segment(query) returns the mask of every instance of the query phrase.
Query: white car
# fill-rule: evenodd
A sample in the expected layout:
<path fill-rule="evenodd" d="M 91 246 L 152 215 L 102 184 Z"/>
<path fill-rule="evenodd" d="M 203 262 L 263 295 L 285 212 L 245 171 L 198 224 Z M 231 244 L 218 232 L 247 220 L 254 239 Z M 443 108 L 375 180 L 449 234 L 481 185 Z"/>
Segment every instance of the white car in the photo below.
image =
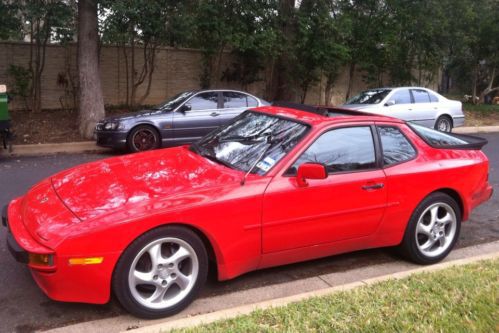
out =
<path fill-rule="evenodd" d="M 445 132 L 451 132 L 453 127 L 464 126 L 464 116 L 461 101 L 450 100 L 439 94 L 429 89 L 420 87 L 399 87 L 397 88 L 380 88 L 364 91 L 347 101 L 342 107 L 372 113 L 398 118 L 432 128 Z"/>

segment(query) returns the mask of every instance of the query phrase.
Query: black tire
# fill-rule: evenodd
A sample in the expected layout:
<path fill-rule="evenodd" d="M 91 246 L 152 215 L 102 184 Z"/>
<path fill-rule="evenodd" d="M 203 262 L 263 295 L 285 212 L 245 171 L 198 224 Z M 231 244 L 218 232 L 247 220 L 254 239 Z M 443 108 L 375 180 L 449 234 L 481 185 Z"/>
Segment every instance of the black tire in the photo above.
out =
<path fill-rule="evenodd" d="M 205 283 L 208 271 L 208 258 L 206 249 L 201 239 L 192 230 L 178 226 L 165 226 L 150 231 L 140 236 L 132 243 L 128 247 L 121 256 L 117 264 L 113 275 L 112 286 L 114 292 L 117 298 L 123 307 L 132 314 L 138 317 L 152 319 L 168 316 L 175 314 L 187 307 L 195 298 Z M 132 267 L 136 273 L 134 262 L 138 265 L 138 261 L 143 260 L 140 253 L 152 243 L 165 240 L 163 239 L 175 239 L 187 243 L 195 253 L 198 264 L 197 277 L 193 278 L 193 283 L 185 296 L 182 296 L 178 302 L 169 306 L 158 308 L 150 307 L 140 303 L 147 297 L 140 295 L 138 290 L 145 285 L 136 285 L 133 292 L 130 279 L 133 278 Z M 155 281 L 158 285 L 152 293 L 151 297 L 161 288 L 160 284 L 162 279 L 168 279 L 170 276 L 170 272 L 166 272 L 167 277 L 155 275 Z M 164 300 L 167 292 L 175 285 L 174 281 L 160 297 L 162 302 Z M 151 261 L 151 270 L 148 274 L 155 274 L 152 267 L 152 259 Z M 166 249 L 161 245 L 161 257 Z M 163 264 L 165 272 L 170 264 Z M 182 291 L 179 283 L 177 289 Z M 137 262 L 136 257 L 141 257 Z M 180 268 L 176 271 L 179 275 Z M 194 269 L 191 267 L 191 274 Z M 134 293 L 140 297 L 134 296 Z M 183 261 L 192 259 L 188 258 Z"/>
<path fill-rule="evenodd" d="M 159 132 L 153 126 L 147 125 L 140 125 L 132 129 L 127 139 L 127 144 L 129 151 L 133 152 L 137 152 L 151 150 L 159 148 L 161 143 Z"/>
<path fill-rule="evenodd" d="M 416 263 L 425 265 L 437 263 L 445 258 L 453 248 L 459 237 L 461 224 L 461 211 L 459 206 L 453 198 L 446 194 L 441 192 L 435 192 L 424 199 L 415 209 L 407 225 L 403 240 L 398 249 L 401 255 L 407 259 Z M 443 253 L 438 253 L 438 246 L 436 248 L 435 255 L 428 256 L 421 248 L 421 243 L 425 243 L 424 235 L 420 234 L 416 234 L 420 217 L 423 221 L 428 218 L 428 214 L 432 214 L 427 210 L 431 207 L 437 207 L 441 205 L 443 210 L 448 209 L 452 209 L 455 219 L 455 227 L 453 236 L 449 243 L 445 243 L 446 249 L 442 247 Z M 431 236 L 427 235 L 427 241 L 431 241 Z M 440 208 L 437 208 L 437 214 L 440 214 Z M 439 245 L 436 240 L 435 245 Z"/>
<path fill-rule="evenodd" d="M 448 133 L 452 132 L 453 124 L 451 117 L 450 117 L 446 115 L 443 115 L 439 117 L 435 123 L 435 127 L 433 127 L 437 130 Z"/>

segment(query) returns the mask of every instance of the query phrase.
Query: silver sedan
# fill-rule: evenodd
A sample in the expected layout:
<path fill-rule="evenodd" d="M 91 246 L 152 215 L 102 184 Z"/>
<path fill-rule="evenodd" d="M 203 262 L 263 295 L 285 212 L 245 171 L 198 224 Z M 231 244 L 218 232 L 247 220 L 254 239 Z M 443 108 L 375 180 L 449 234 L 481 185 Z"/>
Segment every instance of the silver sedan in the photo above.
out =
<path fill-rule="evenodd" d="M 415 87 L 399 87 L 397 88 L 380 88 L 364 91 L 347 101 L 342 107 L 372 113 L 398 118 L 432 128 L 445 132 L 451 132 L 453 127 L 463 126 L 464 122 L 464 115 L 461 102 L 448 99 L 441 95 L 427 88 Z"/>

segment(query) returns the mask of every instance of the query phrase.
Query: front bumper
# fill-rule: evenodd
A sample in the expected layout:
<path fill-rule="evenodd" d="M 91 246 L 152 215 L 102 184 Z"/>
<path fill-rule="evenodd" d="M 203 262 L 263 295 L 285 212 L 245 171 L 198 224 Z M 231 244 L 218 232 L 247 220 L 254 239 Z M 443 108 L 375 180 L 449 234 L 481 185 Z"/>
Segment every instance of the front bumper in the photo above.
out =
<path fill-rule="evenodd" d="M 111 278 L 114 266 L 121 253 L 104 253 L 94 255 L 104 257 L 104 262 L 100 265 L 69 265 L 69 258 L 82 256 L 81 254 L 75 255 L 55 254 L 52 250 L 39 243 L 31 236 L 22 222 L 21 212 L 21 199 L 15 199 L 10 205 L 3 208 L 2 213 L 2 224 L 8 228 L 7 237 L 7 246 L 15 259 L 23 264 L 27 264 L 36 283 L 49 298 L 59 301 L 103 304 L 108 302 L 110 296 Z M 54 270 L 46 271 L 33 267 L 28 264 L 30 253 L 54 253 Z"/>
<path fill-rule="evenodd" d="M 8 228 L 7 237 L 7 247 L 9 251 L 16 260 L 17 261 L 28 265 L 28 252 L 23 249 L 18 243 L 10 231 L 8 227 L 8 220 L 7 211 L 8 207 L 7 205 L 2 208 L 2 215 L 1 217 L 3 226 Z"/>
<path fill-rule="evenodd" d="M 93 133 L 96 139 L 96 144 L 99 146 L 118 149 L 122 149 L 126 148 L 126 144 L 128 132 L 108 131 L 101 130 L 97 130 Z"/>

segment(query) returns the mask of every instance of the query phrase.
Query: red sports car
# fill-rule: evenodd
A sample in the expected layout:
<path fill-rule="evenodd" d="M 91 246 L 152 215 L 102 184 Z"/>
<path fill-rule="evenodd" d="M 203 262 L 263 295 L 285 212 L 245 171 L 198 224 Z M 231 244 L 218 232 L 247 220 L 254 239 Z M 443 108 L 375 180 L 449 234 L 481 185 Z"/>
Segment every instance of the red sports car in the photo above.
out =
<path fill-rule="evenodd" d="M 24 196 L 13 200 L 3 214 L 3 224 L 8 227 L 8 246 L 15 257 L 28 265 L 36 282 L 51 299 L 62 301 L 97 303 L 107 303 L 112 290 L 126 310 L 140 317 L 152 318 L 170 315 L 181 310 L 193 300 L 205 281 L 209 265 L 213 265 L 221 281 L 253 270 L 368 248 L 397 246 L 407 258 L 423 265 L 441 261 L 452 249 L 459 236 L 461 222 L 468 219 L 473 209 L 491 197 L 492 189 L 488 182 L 488 159 L 480 149 L 487 141 L 476 137 L 442 133 L 395 119 L 338 109 L 316 108 L 313 112 L 274 106 L 249 110 L 192 145 L 111 158 L 79 166 L 59 173 L 37 184 Z"/>

